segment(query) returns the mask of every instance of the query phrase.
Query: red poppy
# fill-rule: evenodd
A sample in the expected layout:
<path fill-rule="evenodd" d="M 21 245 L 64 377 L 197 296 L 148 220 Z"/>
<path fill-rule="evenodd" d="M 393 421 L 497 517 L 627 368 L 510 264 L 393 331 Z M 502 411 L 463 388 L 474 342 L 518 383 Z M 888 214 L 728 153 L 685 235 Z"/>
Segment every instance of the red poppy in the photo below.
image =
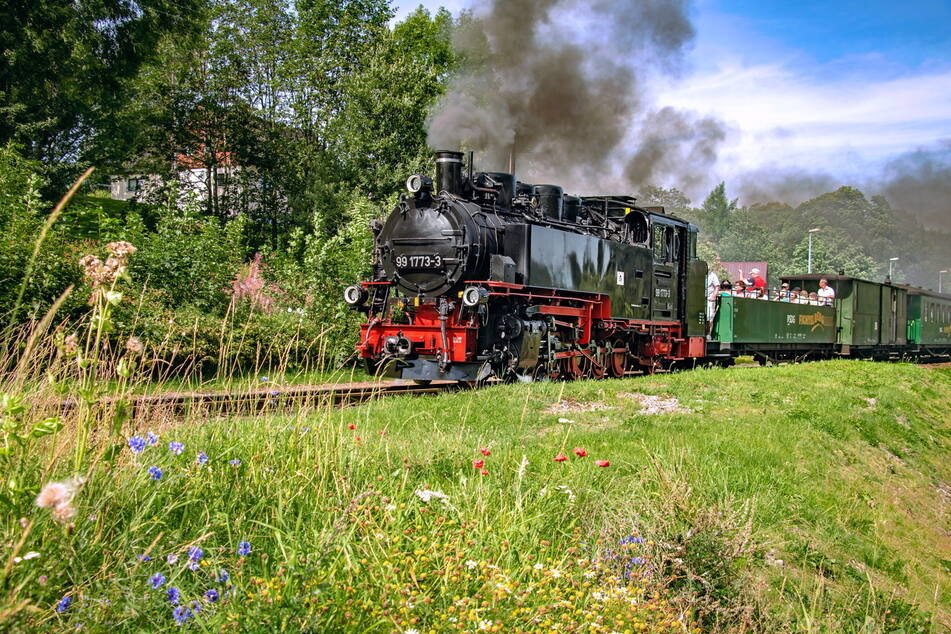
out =
<path fill-rule="evenodd" d="M 555 456 L 554 461 L 558 462 L 562 462 L 568 460 L 567 456 L 561 453 L 559 453 L 559 454 Z"/>
<path fill-rule="evenodd" d="M 586 450 L 584 448 L 580 447 L 576 447 L 572 450 L 577 456 L 582 457 L 586 457 L 588 454 Z"/>
<path fill-rule="evenodd" d="M 488 456 L 492 453 L 491 452 L 488 448 L 480 448 L 479 450 L 483 456 Z"/>
<path fill-rule="evenodd" d="M 355 439 L 355 441 L 359 442 L 363 440 L 362 439 L 360 436 L 356 436 Z"/>
<path fill-rule="evenodd" d="M 595 460 L 595 465 L 599 467 L 609 467 L 611 463 L 607 460 Z"/>
<path fill-rule="evenodd" d="M 486 476 L 484 475 L 489 475 L 489 471 L 484 469 L 481 471 L 481 475 Z"/>
<path fill-rule="evenodd" d="M 479 460 L 473 460 L 472 462 L 472 466 L 477 469 L 481 469 L 485 466 L 485 461 L 481 459 L 477 459 Z"/>
<path fill-rule="evenodd" d="M 382 436 L 386 435 L 386 431 L 384 430 L 379 430 L 379 434 Z"/>
<path fill-rule="evenodd" d="M 351 423 L 347 425 L 347 426 L 349 430 L 354 430 L 356 429 L 356 425 L 352 423 Z"/>

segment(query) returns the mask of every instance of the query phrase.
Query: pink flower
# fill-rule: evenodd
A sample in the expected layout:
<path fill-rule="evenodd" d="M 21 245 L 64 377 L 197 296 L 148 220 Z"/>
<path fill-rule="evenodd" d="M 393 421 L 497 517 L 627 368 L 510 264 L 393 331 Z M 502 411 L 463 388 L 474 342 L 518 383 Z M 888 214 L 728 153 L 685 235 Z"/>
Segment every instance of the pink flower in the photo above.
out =
<path fill-rule="evenodd" d="M 492 453 L 491 452 L 488 448 L 480 448 L 479 450 L 483 456 L 488 456 Z"/>
<path fill-rule="evenodd" d="M 35 501 L 37 506 L 46 508 L 52 507 L 52 516 L 59 521 L 65 521 L 74 517 L 77 512 L 71 503 L 77 488 L 84 480 L 79 477 L 64 481 L 47 483 L 40 492 Z"/>
<path fill-rule="evenodd" d="M 356 425 L 352 423 L 351 423 L 347 425 L 347 428 L 350 430 L 354 430 L 356 429 Z"/>
<path fill-rule="evenodd" d="M 609 467 L 611 463 L 607 460 L 595 460 L 594 464 L 599 467 Z"/>
<path fill-rule="evenodd" d="M 479 459 L 477 460 L 473 460 L 472 463 L 473 468 L 477 469 L 481 469 L 485 466 L 485 462 L 483 459 Z"/>
<path fill-rule="evenodd" d="M 563 462 L 568 460 L 568 457 L 562 453 L 559 453 L 559 454 L 555 456 L 554 461 L 557 462 Z"/>
<path fill-rule="evenodd" d="M 489 475 L 489 471 L 484 469 L 479 473 L 484 476 Z"/>
<path fill-rule="evenodd" d="M 586 450 L 584 448 L 580 447 L 576 447 L 572 450 L 577 456 L 582 457 L 586 457 L 588 454 Z"/>

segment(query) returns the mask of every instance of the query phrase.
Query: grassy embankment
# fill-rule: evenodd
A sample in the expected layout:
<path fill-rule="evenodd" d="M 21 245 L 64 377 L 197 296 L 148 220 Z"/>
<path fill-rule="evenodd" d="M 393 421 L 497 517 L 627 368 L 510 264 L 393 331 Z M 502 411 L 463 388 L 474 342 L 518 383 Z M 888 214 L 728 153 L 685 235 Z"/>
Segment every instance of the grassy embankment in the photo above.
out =
<path fill-rule="evenodd" d="M 707 370 L 619 381 L 511 385 L 425 398 L 392 398 L 343 410 L 315 409 L 293 415 L 227 420 L 196 420 L 152 425 L 161 442 L 135 455 L 127 446 L 113 464 L 98 460 L 75 495 L 76 517 L 61 523 L 26 499 L 2 518 L 7 560 L 3 574 L 3 629 L 153 630 L 176 626 L 168 588 L 181 591 L 179 618 L 193 629 L 352 631 L 682 631 L 686 629 L 784 631 L 942 631 L 951 625 L 951 543 L 948 511 L 951 494 L 951 370 L 841 361 L 761 369 Z M 43 482 L 70 477 L 71 436 L 67 427 L 31 456 L 22 475 Z M 682 411 L 649 413 L 632 393 L 675 397 Z M 203 549 L 195 571 L 188 568 L 190 547 Z M 180 456 L 169 451 L 170 440 L 185 444 Z M 72 601 L 63 612 L 54 609 L 65 595 Z M 149 478 L 152 465 L 163 470 L 160 481 Z M 252 548 L 245 557 L 236 552 L 243 540 Z M 157 590 L 148 582 L 155 574 L 165 579 Z M 216 603 L 204 597 L 209 589 L 219 593 Z M 146 427 L 124 433 L 145 435 Z"/>

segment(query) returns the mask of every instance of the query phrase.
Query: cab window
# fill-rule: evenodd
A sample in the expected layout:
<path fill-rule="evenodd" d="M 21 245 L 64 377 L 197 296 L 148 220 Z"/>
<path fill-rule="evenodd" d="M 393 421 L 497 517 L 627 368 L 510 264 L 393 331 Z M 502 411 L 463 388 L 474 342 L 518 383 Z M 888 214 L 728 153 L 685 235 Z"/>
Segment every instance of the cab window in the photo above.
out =
<path fill-rule="evenodd" d="M 653 249 L 655 262 L 667 262 L 667 227 L 661 224 L 653 224 Z"/>

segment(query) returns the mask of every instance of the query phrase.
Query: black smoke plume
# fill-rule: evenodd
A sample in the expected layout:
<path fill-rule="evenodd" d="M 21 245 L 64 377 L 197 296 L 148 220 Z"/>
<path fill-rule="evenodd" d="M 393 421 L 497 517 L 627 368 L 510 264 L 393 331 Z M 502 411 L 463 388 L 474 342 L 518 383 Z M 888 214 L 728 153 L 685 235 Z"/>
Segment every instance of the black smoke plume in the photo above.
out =
<path fill-rule="evenodd" d="M 676 73 L 695 34 L 689 18 L 687 0 L 645 0 L 634 2 L 563 0 L 484 0 L 462 17 L 453 42 L 463 59 L 462 69 L 432 111 L 428 123 L 428 142 L 432 149 L 466 148 L 477 151 L 481 168 L 505 171 L 513 154 L 520 177 L 537 182 L 555 182 L 576 190 L 615 185 L 629 189 L 662 179 L 683 183 L 698 182 L 716 159 L 718 146 L 726 134 L 722 125 L 710 118 L 701 119 L 650 103 L 648 86 L 652 73 Z"/>

